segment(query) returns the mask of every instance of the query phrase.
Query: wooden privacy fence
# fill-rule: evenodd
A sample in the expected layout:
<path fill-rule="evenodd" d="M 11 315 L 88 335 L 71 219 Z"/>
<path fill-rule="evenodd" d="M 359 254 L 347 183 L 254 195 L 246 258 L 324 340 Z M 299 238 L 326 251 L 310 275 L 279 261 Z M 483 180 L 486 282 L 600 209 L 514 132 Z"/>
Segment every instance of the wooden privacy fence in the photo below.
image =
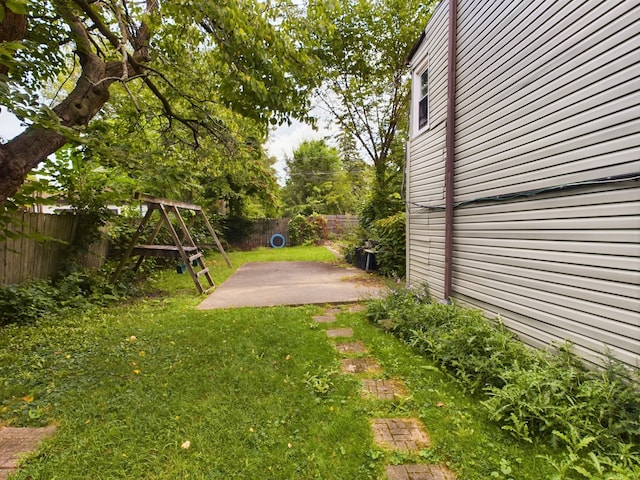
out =
<path fill-rule="evenodd" d="M 328 230 L 330 234 L 340 235 L 349 231 L 355 228 L 359 225 L 359 217 L 352 215 L 322 215 L 327 220 Z"/>
<path fill-rule="evenodd" d="M 262 219 L 254 221 L 251 233 L 241 241 L 234 246 L 244 249 L 250 249 L 263 246 L 269 246 L 271 237 L 275 234 L 279 234 L 284 236 L 286 241 L 286 245 L 290 245 L 290 241 L 288 229 L 289 218 L 282 218 L 278 219 Z M 327 222 L 328 231 L 330 235 L 340 235 L 356 227 L 359 222 L 358 217 L 353 215 L 323 215 Z"/>
<path fill-rule="evenodd" d="M 260 219 L 253 222 L 251 233 L 240 241 L 236 246 L 244 250 L 247 250 L 259 247 L 269 246 L 269 241 L 274 234 L 280 234 L 284 236 L 287 245 L 291 244 L 288 232 L 288 223 L 289 219 L 285 218 L 281 218 L 279 219 Z"/>
<path fill-rule="evenodd" d="M 21 238 L 7 240 L 0 243 L 0 284 L 4 285 L 21 283 L 30 279 L 45 279 L 56 275 L 67 257 L 68 243 L 73 239 L 76 229 L 77 216 L 72 213 L 49 214 L 24 212 L 18 216 L 18 220 L 12 230 L 24 234 Z M 109 245 L 106 239 L 91 246 L 88 253 L 81 255 L 77 258 L 78 262 L 85 267 L 98 268 L 104 264 Z M 42 242 L 41 237 L 49 238 Z"/>
<path fill-rule="evenodd" d="M 50 214 L 23 212 L 13 230 L 25 234 L 16 240 L 10 239 L 0 243 L 0 285 L 16 284 L 32 279 L 46 279 L 56 275 L 59 271 L 67 257 L 66 252 L 68 244 L 73 239 L 76 229 L 77 216 L 71 213 Z M 250 249 L 262 246 L 269 246 L 269 242 L 274 233 L 285 236 L 286 245 L 291 245 L 288 230 L 288 217 L 279 219 L 263 219 L 254 221 L 251 233 L 239 242 L 233 243 L 237 248 Z M 104 265 L 109 248 L 109 241 L 105 239 L 89 247 L 89 252 L 77 257 L 78 264 L 91 268 L 99 268 Z M 358 217 L 350 215 L 324 215 L 330 236 L 344 233 L 358 225 Z M 43 237 L 49 238 L 43 241 L 37 239 Z M 36 238 L 28 238 L 32 234 Z"/>

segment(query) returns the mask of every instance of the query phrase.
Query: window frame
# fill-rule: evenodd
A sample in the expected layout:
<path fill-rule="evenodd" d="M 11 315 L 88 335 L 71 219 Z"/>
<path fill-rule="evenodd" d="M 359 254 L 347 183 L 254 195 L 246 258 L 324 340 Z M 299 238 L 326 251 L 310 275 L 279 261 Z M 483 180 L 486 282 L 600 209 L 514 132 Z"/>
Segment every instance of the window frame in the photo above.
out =
<path fill-rule="evenodd" d="M 424 61 L 416 65 L 413 71 L 412 88 L 412 106 L 411 110 L 413 137 L 424 131 L 429 129 L 430 125 L 430 110 L 431 104 L 430 99 L 429 66 L 426 58 Z M 421 104 L 426 100 L 426 116 L 422 118 L 420 114 L 421 110 Z M 426 85 L 422 83 L 425 73 L 427 77 Z M 425 93 L 423 87 L 427 87 Z M 423 118 L 424 122 L 420 123 Z"/>

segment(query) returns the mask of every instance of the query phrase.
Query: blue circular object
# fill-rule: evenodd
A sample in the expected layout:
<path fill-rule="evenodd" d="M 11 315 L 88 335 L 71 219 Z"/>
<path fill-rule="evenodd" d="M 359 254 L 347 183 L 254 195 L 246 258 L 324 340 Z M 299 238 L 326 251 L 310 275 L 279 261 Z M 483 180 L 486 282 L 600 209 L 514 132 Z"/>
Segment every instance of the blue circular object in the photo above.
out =
<path fill-rule="evenodd" d="M 281 234 L 276 233 L 272 235 L 269 242 L 271 247 L 274 248 L 281 248 L 285 246 L 286 242 L 286 241 L 285 237 Z M 276 240 L 280 239 L 280 244 L 276 244 Z"/>

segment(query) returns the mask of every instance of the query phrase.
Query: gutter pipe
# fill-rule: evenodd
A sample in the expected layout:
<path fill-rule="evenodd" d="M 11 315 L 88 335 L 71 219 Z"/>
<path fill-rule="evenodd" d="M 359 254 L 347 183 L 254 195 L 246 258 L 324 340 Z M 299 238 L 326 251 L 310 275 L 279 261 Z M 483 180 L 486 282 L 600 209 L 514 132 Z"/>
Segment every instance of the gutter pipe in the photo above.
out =
<path fill-rule="evenodd" d="M 447 88 L 447 112 L 446 135 L 445 180 L 445 256 L 444 301 L 450 302 L 452 295 L 453 255 L 453 228 L 455 203 L 454 199 L 455 177 L 455 115 L 456 85 L 457 31 L 457 0 L 449 0 L 448 59 Z"/>

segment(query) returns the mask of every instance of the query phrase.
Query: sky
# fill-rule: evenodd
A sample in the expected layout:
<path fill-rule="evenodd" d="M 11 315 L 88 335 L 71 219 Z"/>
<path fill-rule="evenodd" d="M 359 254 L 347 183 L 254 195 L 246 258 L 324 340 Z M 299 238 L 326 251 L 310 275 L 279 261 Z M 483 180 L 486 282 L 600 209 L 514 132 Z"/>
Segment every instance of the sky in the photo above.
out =
<path fill-rule="evenodd" d="M 19 120 L 12 114 L 8 112 L 4 107 L 0 111 L 0 138 L 8 140 L 14 137 L 22 132 L 23 128 L 20 124 Z"/>
<path fill-rule="evenodd" d="M 338 132 L 338 128 L 333 128 L 325 122 L 319 120 L 317 129 L 315 130 L 309 125 L 294 120 L 290 126 L 283 125 L 270 133 L 266 147 L 268 155 L 277 158 L 275 166 L 278 177 L 279 183 L 284 185 L 286 174 L 285 170 L 287 157 L 292 157 L 294 151 L 304 140 L 320 140 L 333 136 Z"/>

